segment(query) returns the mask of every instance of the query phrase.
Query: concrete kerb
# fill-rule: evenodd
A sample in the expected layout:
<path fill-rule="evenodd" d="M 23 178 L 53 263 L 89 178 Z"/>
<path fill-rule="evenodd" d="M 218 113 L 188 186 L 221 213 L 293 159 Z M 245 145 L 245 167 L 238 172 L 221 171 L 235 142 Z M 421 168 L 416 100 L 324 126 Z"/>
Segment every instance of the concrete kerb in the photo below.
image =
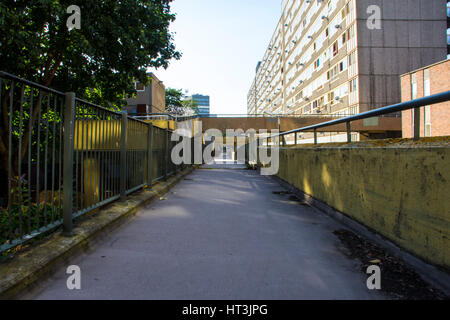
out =
<path fill-rule="evenodd" d="M 338 221 L 349 229 L 373 242 L 389 252 L 391 254 L 396 257 L 401 259 L 416 270 L 423 278 L 425 280 L 448 295 L 450 295 L 450 274 L 433 265 L 426 262 L 401 248 L 391 241 L 353 219 L 322 202 L 307 194 L 278 177 L 276 176 L 267 177 L 276 181 L 299 198 L 312 207 Z"/>
<path fill-rule="evenodd" d="M 118 202 L 113 203 L 101 209 L 90 217 L 80 222 L 74 229 L 75 236 L 71 237 L 65 237 L 59 232 L 51 235 L 40 243 L 19 254 L 11 260 L 0 264 L 0 299 L 15 299 L 27 288 L 32 288 L 52 274 L 62 265 L 68 262 L 70 258 L 85 251 L 100 238 L 119 226 L 150 202 L 166 193 L 182 179 L 195 169 L 190 167 L 171 177 L 165 182 L 160 182 L 151 189 L 141 191 L 130 196 L 126 204 Z"/>

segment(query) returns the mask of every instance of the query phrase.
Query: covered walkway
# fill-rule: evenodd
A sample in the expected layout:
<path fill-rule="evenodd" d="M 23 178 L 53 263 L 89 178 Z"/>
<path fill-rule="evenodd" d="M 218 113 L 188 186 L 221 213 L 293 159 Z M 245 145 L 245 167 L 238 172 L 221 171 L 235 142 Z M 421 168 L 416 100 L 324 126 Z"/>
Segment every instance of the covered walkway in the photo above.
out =
<path fill-rule="evenodd" d="M 283 188 L 273 179 L 261 176 L 256 171 L 219 169 L 197 170 L 182 181 L 166 196 L 152 203 L 125 224 L 104 239 L 90 252 L 74 259 L 70 263 L 80 266 L 82 274 L 82 289 L 70 291 L 66 286 L 67 276 L 64 269 L 59 270 L 48 282 L 43 284 L 27 297 L 39 299 L 379 299 L 384 297 L 378 292 L 369 291 L 366 286 L 367 276 L 360 271 L 358 262 L 349 259 L 344 253 L 345 249 L 332 231 L 344 228 L 329 217 L 283 193 Z"/>

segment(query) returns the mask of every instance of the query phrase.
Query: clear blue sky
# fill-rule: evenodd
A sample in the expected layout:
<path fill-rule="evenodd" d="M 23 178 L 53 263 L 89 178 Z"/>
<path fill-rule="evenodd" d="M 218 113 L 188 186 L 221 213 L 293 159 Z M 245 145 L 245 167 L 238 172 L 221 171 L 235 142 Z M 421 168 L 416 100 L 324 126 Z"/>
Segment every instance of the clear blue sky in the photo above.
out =
<path fill-rule="evenodd" d="M 271 38 L 281 14 L 281 0 L 175 0 L 172 4 L 172 12 L 176 13 L 177 17 L 170 30 L 175 33 L 175 43 L 178 49 L 183 55 L 179 61 L 172 61 L 167 70 L 161 69 L 154 71 L 158 77 L 167 87 L 187 89 L 190 94 L 197 93 L 211 95 L 211 113 L 231 113 L 246 114 L 247 94 L 253 79 L 257 62 L 261 59 Z"/>

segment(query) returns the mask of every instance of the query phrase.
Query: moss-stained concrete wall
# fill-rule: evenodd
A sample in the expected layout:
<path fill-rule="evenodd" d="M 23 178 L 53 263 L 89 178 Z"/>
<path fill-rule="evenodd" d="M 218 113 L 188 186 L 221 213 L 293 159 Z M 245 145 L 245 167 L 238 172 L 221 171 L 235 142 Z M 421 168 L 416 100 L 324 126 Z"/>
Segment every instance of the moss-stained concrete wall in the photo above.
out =
<path fill-rule="evenodd" d="M 278 176 L 282 179 L 308 194 L 380 233 L 405 249 L 430 262 L 450 270 L 450 138 L 445 138 L 434 143 L 429 139 L 416 143 L 406 143 L 402 140 L 392 144 L 378 142 L 361 144 L 309 146 L 289 149 L 285 148 L 280 150 L 280 170 Z"/>

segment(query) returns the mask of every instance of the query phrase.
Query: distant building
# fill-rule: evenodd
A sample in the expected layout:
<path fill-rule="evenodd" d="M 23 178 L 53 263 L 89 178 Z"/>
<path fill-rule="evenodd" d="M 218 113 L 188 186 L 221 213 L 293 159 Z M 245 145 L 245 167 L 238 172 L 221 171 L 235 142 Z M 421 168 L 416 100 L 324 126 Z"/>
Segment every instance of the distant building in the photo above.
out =
<path fill-rule="evenodd" d="M 416 0 L 404 1 L 378 0 L 373 3 L 368 0 L 283 0 L 281 16 L 265 52 L 260 66 L 248 92 L 248 114 L 262 114 L 267 112 L 273 114 L 328 114 L 336 116 L 352 115 L 397 103 L 401 100 L 399 77 L 403 73 L 446 59 L 448 49 L 445 37 L 447 27 L 446 1 L 438 0 Z M 381 9 L 380 26 L 370 25 L 368 9 L 371 4 L 375 4 L 374 8 Z M 333 141 L 346 141 L 346 134 L 338 134 Z M 357 133 L 355 139 L 362 139 Z"/>
<path fill-rule="evenodd" d="M 165 87 L 162 81 L 161 81 L 152 73 L 148 74 L 151 78 L 151 82 L 145 87 L 140 83 L 136 83 L 137 94 L 135 98 L 131 98 L 127 99 L 127 105 L 124 109 L 131 115 L 144 116 L 153 113 L 165 113 Z"/>
<path fill-rule="evenodd" d="M 450 60 L 446 60 L 408 73 L 401 76 L 401 82 L 402 102 L 420 98 L 450 90 Z M 421 128 L 420 137 L 438 136 L 450 136 L 450 102 L 443 103 L 422 107 L 420 116 Z M 402 129 L 404 138 L 412 138 L 414 130 L 414 110 L 402 111 Z"/>
<path fill-rule="evenodd" d="M 210 114 L 210 96 L 207 95 L 195 94 L 184 99 L 189 100 L 191 99 L 197 101 L 198 105 L 199 113 L 200 116 L 209 116 Z"/>

